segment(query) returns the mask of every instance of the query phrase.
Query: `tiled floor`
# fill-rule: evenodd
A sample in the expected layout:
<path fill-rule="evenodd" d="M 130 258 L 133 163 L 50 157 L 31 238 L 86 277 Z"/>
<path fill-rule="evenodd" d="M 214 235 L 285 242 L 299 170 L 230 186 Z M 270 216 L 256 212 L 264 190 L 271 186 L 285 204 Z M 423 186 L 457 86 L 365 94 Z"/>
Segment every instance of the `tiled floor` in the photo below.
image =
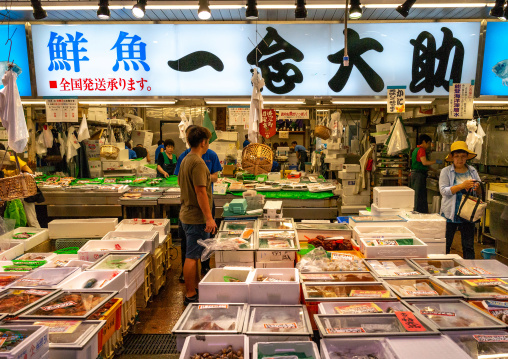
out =
<path fill-rule="evenodd" d="M 180 249 L 178 245 L 178 255 L 174 255 L 175 260 L 172 263 L 171 269 L 167 274 L 167 280 L 166 284 L 157 296 L 150 302 L 146 308 L 139 310 L 138 321 L 134 327 L 132 332 L 136 334 L 165 334 L 169 333 L 178 320 L 184 309 L 183 303 L 184 295 L 184 284 L 179 283 L 178 278 L 181 272 Z M 176 355 L 121 355 L 116 359 L 177 359 Z M 461 242 L 459 233 L 456 234 L 452 248 L 452 253 L 462 255 Z M 488 246 L 481 245 L 475 242 L 476 257 L 481 258 L 480 251 Z"/>

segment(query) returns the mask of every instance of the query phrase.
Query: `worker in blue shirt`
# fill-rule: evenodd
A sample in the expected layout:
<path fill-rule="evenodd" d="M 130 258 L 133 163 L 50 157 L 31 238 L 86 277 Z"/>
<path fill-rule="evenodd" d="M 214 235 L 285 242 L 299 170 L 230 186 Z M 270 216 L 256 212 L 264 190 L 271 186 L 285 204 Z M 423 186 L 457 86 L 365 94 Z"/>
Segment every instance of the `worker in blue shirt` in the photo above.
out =
<path fill-rule="evenodd" d="M 221 167 L 220 161 L 216 153 L 212 150 L 208 149 L 206 153 L 201 156 L 210 172 L 211 178 L 212 194 L 213 192 L 213 183 L 218 181 L 218 172 L 222 170 L 222 165 Z M 178 233 L 181 240 L 181 248 L 182 270 L 185 262 L 186 244 L 186 237 L 180 219 L 179 224 Z M 179 157 L 174 171 L 174 175 L 178 175 L 181 163 L 187 154 L 190 153 L 190 148 L 182 153 Z M 210 269 L 209 259 L 201 263 L 201 272 L 204 276 Z M 186 136 L 189 132 L 196 125 L 192 125 L 186 128 Z M 215 205 L 213 202 L 212 209 L 212 216 L 215 217 Z M 180 282 L 184 284 L 183 271 L 179 279 Z"/>
<path fill-rule="evenodd" d="M 159 140 L 157 144 L 158 146 L 155 152 L 155 160 L 157 163 L 159 156 L 160 152 L 165 150 L 165 148 L 164 141 L 160 140 Z"/>
<path fill-rule="evenodd" d="M 243 148 L 247 147 L 250 143 L 249 139 L 248 141 L 248 136 L 246 133 L 245 137 L 245 141 L 243 143 Z"/>
<path fill-rule="evenodd" d="M 137 157 L 136 153 L 133 149 L 132 151 L 132 146 L 130 142 L 128 141 L 126 141 L 125 144 L 125 148 L 129 150 L 129 160 L 132 159 L 136 159 Z"/>
<path fill-rule="evenodd" d="M 300 171 L 304 171 L 305 169 L 305 163 L 306 161 L 307 163 L 308 159 L 307 151 L 305 147 L 301 145 L 298 145 L 296 141 L 292 141 L 292 147 L 296 154 L 297 154 L 298 162 L 298 170 Z"/>

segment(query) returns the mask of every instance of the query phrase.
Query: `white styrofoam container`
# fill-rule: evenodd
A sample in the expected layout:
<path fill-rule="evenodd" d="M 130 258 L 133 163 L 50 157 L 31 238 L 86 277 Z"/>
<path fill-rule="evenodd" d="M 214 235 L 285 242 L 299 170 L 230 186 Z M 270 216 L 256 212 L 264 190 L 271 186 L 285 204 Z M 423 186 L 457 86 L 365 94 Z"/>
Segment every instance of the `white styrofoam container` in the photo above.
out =
<path fill-rule="evenodd" d="M 253 263 L 255 258 L 254 255 L 256 251 L 242 250 L 238 250 L 234 251 L 215 251 L 215 260 L 217 264 L 217 262 L 224 263 Z"/>
<path fill-rule="evenodd" d="M 342 171 L 339 171 L 338 174 L 339 179 L 346 180 L 353 180 L 357 179 L 358 173 Z"/>
<path fill-rule="evenodd" d="M 249 297 L 249 287 L 248 278 L 252 268 L 238 267 L 237 268 L 229 267 L 227 268 L 219 268 L 211 269 L 203 279 L 199 282 L 199 298 L 201 303 L 248 303 Z M 225 282 L 224 277 L 226 276 L 232 277 L 242 281 L 240 282 Z"/>
<path fill-rule="evenodd" d="M 249 304 L 263 304 L 286 305 L 290 305 L 299 304 L 300 294 L 300 286 L 298 269 L 292 268 L 257 268 L 250 273 L 247 282 L 249 286 Z M 270 282 L 256 281 L 259 275 L 268 276 L 275 279 L 284 280 L 284 282 Z"/>
<path fill-rule="evenodd" d="M 412 337 L 403 338 L 401 337 L 387 337 L 387 343 L 395 355 L 396 358 L 405 358 L 418 359 L 435 358 L 458 359 L 469 359 L 472 357 L 456 344 L 446 335 L 438 335 L 440 336 Z M 477 358 L 496 358 L 496 355 L 478 355 Z"/>
<path fill-rule="evenodd" d="M 341 212 L 343 215 L 352 214 L 358 214 L 360 210 L 365 210 L 366 206 L 364 205 L 351 205 L 347 206 L 343 205 L 341 208 Z"/>
<path fill-rule="evenodd" d="M 128 225 L 134 225 L 143 228 L 153 225 L 155 230 L 159 231 L 159 245 L 162 243 L 170 232 L 170 219 L 140 219 L 134 218 L 136 219 L 125 219 L 120 222 L 116 230 L 123 231 L 127 230 L 121 226 Z M 148 229 L 140 229 L 146 231 Z"/>
<path fill-rule="evenodd" d="M 357 224 L 353 229 L 353 238 L 357 240 L 362 237 L 375 238 L 395 238 L 416 237 L 414 233 L 402 225 L 388 223 L 384 225 L 372 226 L 370 225 L 364 226 L 361 224 Z"/>
<path fill-rule="evenodd" d="M 27 227 L 19 227 L 10 232 L 6 233 L 0 237 L 0 240 L 4 241 L 7 240 L 14 240 L 20 242 L 24 244 L 24 250 L 26 251 L 36 246 L 49 239 L 49 233 L 48 229 L 41 228 Z M 13 236 L 20 233 L 25 233 L 23 232 L 31 233 L 35 233 L 33 236 L 27 239 L 13 239 Z"/>
<path fill-rule="evenodd" d="M 186 338 L 180 355 L 180 359 L 188 359 L 194 357 L 195 354 L 209 353 L 213 355 L 230 346 L 232 346 L 233 351 L 243 350 L 243 358 L 248 359 L 249 357 L 249 341 L 247 335 L 191 335 Z"/>
<path fill-rule="evenodd" d="M 11 261 L 0 261 L 0 272 L 5 272 L 4 266 L 9 266 L 13 265 L 13 262 Z M 25 272 L 20 272 L 23 273 Z"/>
<path fill-rule="evenodd" d="M 255 359 L 259 358 L 260 354 L 265 357 L 273 357 L 274 353 L 281 352 L 286 352 L 304 353 L 306 358 L 321 359 L 316 343 L 309 341 L 302 341 L 298 342 L 292 341 L 281 341 L 279 342 L 270 342 L 258 343 L 254 344 L 252 358 Z M 288 338 L 291 340 L 291 337 Z"/>
<path fill-rule="evenodd" d="M 120 293 L 116 296 L 121 298 L 125 301 L 127 300 L 126 293 L 126 276 L 124 271 L 120 270 L 91 270 L 87 271 L 84 271 L 71 278 L 66 279 L 57 286 L 65 290 L 76 289 L 80 289 L 94 291 L 116 291 Z M 84 288 L 85 283 L 94 277 L 97 281 L 94 287 L 90 288 Z"/>
<path fill-rule="evenodd" d="M 426 244 L 415 237 L 412 238 L 415 244 L 416 245 L 378 246 L 368 246 L 367 243 L 375 239 L 372 238 L 360 237 L 358 241 L 360 246 L 360 250 L 366 258 L 423 258 L 427 257 L 428 251 L 428 246 Z M 395 238 L 387 238 L 387 240 L 393 239 Z"/>
<path fill-rule="evenodd" d="M 78 251 L 78 259 L 86 261 L 94 262 L 110 252 L 120 253 L 125 252 L 142 252 L 145 245 L 145 240 L 101 240 L 99 241 L 95 240 L 93 241 L 89 241 L 82 247 Z M 123 249 L 117 250 L 114 246 L 118 245 Z"/>
<path fill-rule="evenodd" d="M 256 262 L 269 262 L 273 261 L 282 262 L 294 262 L 296 255 L 296 251 L 287 251 L 281 250 L 283 251 L 271 250 L 256 250 Z"/>
<path fill-rule="evenodd" d="M 215 263 L 215 267 L 217 268 L 234 267 L 238 267 L 253 268 L 256 266 L 255 265 L 254 261 L 250 262 L 221 262 L 216 260 Z"/>
<path fill-rule="evenodd" d="M 79 255 L 75 254 L 56 254 L 56 255 L 50 258 L 47 263 L 42 266 L 43 267 L 48 268 L 52 268 L 65 266 L 67 266 L 60 261 L 67 261 L 67 265 L 71 260 L 77 260 Z"/>
<path fill-rule="evenodd" d="M 414 190 L 408 187 L 404 186 L 386 186 L 384 187 L 375 187 L 373 190 L 373 203 L 379 208 L 402 208 L 404 209 L 409 208 L 414 209 L 414 202 L 415 194 Z"/>
<path fill-rule="evenodd" d="M 371 211 L 373 216 L 391 216 L 402 215 L 407 211 L 412 211 L 413 209 L 413 205 L 409 208 L 381 208 L 374 203 L 372 203 L 371 207 Z"/>
<path fill-rule="evenodd" d="M 446 253 L 446 240 L 444 237 L 443 239 L 435 240 L 422 240 L 426 245 L 427 243 L 428 251 L 428 255 L 435 254 L 441 255 L 445 255 Z"/>
<path fill-rule="evenodd" d="M 400 302 L 396 301 L 377 301 L 376 302 L 374 298 L 372 301 L 358 302 L 322 302 L 318 304 L 318 314 L 338 314 L 334 307 L 340 307 L 351 306 L 364 303 L 372 303 L 376 304 L 379 308 L 383 310 L 384 313 L 388 313 L 388 309 L 390 308 L 396 311 L 409 311 L 408 307 Z"/>
<path fill-rule="evenodd" d="M 9 324 L 7 325 L 2 325 L 0 329 L 10 330 L 22 333 L 27 330 L 36 330 L 32 333 L 19 344 L 10 350 L 1 351 L 0 358 L 5 359 L 39 359 L 48 353 L 49 349 L 49 342 L 48 338 L 49 332 L 48 328 L 44 326 L 22 325 Z"/>
<path fill-rule="evenodd" d="M 342 198 L 342 204 L 346 206 L 355 205 L 362 205 L 366 206 L 370 204 L 371 199 L 370 194 L 366 194 L 362 195 L 358 194 L 355 194 L 351 195 L 343 195 Z"/>
<path fill-rule="evenodd" d="M 145 242 L 142 251 L 149 252 L 153 254 L 155 250 L 159 244 L 159 232 L 155 230 L 150 231 L 115 231 L 107 233 L 102 239 L 102 241 L 108 241 L 112 240 L 116 241 L 135 240 L 144 240 Z"/>
<path fill-rule="evenodd" d="M 59 219 L 51 221 L 48 225 L 49 233 L 49 238 L 101 238 L 111 231 L 115 230 L 118 223 L 118 218 L 94 218 L 92 219 Z"/>
<path fill-rule="evenodd" d="M 269 200 L 271 201 L 266 201 L 266 202 L 263 209 L 264 218 L 270 218 L 274 219 L 277 218 L 282 218 L 282 208 L 283 202 L 281 201 L 275 201 Z"/>
<path fill-rule="evenodd" d="M 295 264 L 294 261 L 272 261 L 266 262 L 260 261 L 256 261 L 255 264 L 255 268 L 294 268 Z"/>
<path fill-rule="evenodd" d="M 402 217 L 407 220 L 404 224 L 407 228 L 411 230 L 417 237 L 423 240 L 426 239 L 440 239 L 445 237 L 446 231 L 446 219 L 440 215 L 435 213 L 431 214 L 417 214 L 407 213 Z"/>
<path fill-rule="evenodd" d="M 327 338 L 321 340 L 321 358 L 326 359 L 339 358 L 343 356 L 338 357 L 337 353 L 345 354 L 347 358 L 372 358 L 395 359 L 402 359 L 395 356 L 389 346 L 388 346 L 385 338 Z"/>
<path fill-rule="evenodd" d="M 14 259 L 18 257 L 24 253 L 24 244 L 17 241 L 11 241 L 9 242 L 0 242 L 0 261 L 8 261 Z"/>
<path fill-rule="evenodd" d="M 359 173 L 361 169 L 359 164 L 343 164 L 342 167 L 344 172 L 349 173 Z"/>

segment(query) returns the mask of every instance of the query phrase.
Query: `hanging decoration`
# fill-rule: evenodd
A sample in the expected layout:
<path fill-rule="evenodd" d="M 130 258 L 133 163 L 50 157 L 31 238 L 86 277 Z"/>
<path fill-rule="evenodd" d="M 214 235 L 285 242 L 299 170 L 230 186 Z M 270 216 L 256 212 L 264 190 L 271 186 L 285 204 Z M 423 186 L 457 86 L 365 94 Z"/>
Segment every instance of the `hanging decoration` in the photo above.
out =
<path fill-rule="evenodd" d="M 261 119 L 263 107 L 263 97 L 261 91 L 265 84 L 265 82 L 261 75 L 255 67 L 252 71 L 253 71 L 253 75 L 251 81 L 253 88 L 250 107 L 249 120 L 248 136 L 250 143 L 258 143 L 259 126 Z"/>

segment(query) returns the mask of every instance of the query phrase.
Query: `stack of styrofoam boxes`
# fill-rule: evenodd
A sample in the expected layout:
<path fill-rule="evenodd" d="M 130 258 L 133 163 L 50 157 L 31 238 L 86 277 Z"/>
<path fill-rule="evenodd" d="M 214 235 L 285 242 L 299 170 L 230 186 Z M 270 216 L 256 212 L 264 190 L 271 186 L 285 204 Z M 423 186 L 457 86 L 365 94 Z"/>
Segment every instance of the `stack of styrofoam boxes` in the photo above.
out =
<path fill-rule="evenodd" d="M 370 203 L 371 198 L 370 195 L 370 184 L 368 184 L 366 189 L 358 193 L 355 193 L 356 187 L 362 187 L 356 184 L 359 180 L 360 170 L 360 164 L 342 164 L 342 170 L 338 172 L 338 176 L 341 181 L 342 195 L 342 213 L 351 213 L 350 211 L 356 213 L 361 210 L 366 208 Z"/>
<path fill-rule="evenodd" d="M 118 225 L 116 229 L 118 231 L 148 231 L 155 230 L 159 232 L 159 241 L 157 247 L 161 245 L 164 241 L 165 242 L 170 231 L 170 219 L 140 219 L 136 218 L 134 219 L 125 219 L 121 221 Z"/>
<path fill-rule="evenodd" d="M 266 201 L 266 202 L 263 209 L 263 215 L 265 219 L 282 219 L 283 217 L 283 209 L 282 211 L 283 202 L 281 201 Z"/>
<path fill-rule="evenodd" d="M 376 144 L 384 144 L 389 135 L 389 131 L 391 130 L 392 123 L 386 123 L 384 124 L 377 124 L 376 127 L 376 133 L 380 133 L 379 135 L 375 135 Z"/>
<path fill-rule="evenodd" d="M 409 212 L 402 216 L 408 221 L 402 223 L 427 245 L 429 254 L 446 254 L 446 218 L 445 218 L 438 214 L 422 214 Z"/>
<path fill-rule="evenodd" d="M 199 284 L 199 298 L 201 303 L 249 303 L 249 287 L 247 279 L 253 268 L 245 267 L 226 267 L 224 268 L 217 268 L 211 269 Z M 225 281 L 228 277 L 232 278 L 232 281 Z"/>
<path fill-rule="evenodd" d="M 0 241 L 7 242 L 13 241 L 19 243 L 23 243 L 25 252 L 49 239 L 49 231 L 43 228 L 23 227 L 19 227 L 11 231 L 6 233 L 0 237 Z M 30 238 L 24 239 L 19 239 L 13 238 L 22 233 L 28 233 L 32 234 Z"/>
<path fill-rule="evenodd" d="M 396 215 L 409 211 L 413 211 L 415 194 L 414 190 L 406 186 L 387 186 L 385 187 L 375 187 L 373 190 L 373 202 L 371 208 L 373 216 Z"/>
<path fill-rule="evenodd" d="M 257 268 L 249 274 L 247 281 L 249 288 L 249 304 L 261 304 L 284 305 L 295 305 L 300 304 L 300 282 L 298 269 L 292 268 Z"/>
<path fill-rule="evenodd" d="M 222 166 L 224 166 L 226 157 L 229 155 L 237 155 L 237 148 L 238 132 L 217 131 L 217 140 L 210 144 L 210 149 L 217 153 L 217 155 Z M 240 156 L 237 158 L 241 158 L 241 154 Z"/>
<path fill-rule="evenodd" d="M 146 148 L 152 146 L 153 140 L 153 133 L 149 131 L 145 131 L 137 130 L 132 132 L 131 136 L 133 148 L 139 144 Z"/>
<path fill-rule="evenodd" d="M 329 163 L 329 169 L 333 171 L 336 170 L 341 170 L 342 166 L 345 162 L 345 158 L 347 154 L 347 149 L 341 149 L 340 144 L 336 142 L 329 142 L 325 151 L 324 149 L 325 159 L 325 163 Z"/>

